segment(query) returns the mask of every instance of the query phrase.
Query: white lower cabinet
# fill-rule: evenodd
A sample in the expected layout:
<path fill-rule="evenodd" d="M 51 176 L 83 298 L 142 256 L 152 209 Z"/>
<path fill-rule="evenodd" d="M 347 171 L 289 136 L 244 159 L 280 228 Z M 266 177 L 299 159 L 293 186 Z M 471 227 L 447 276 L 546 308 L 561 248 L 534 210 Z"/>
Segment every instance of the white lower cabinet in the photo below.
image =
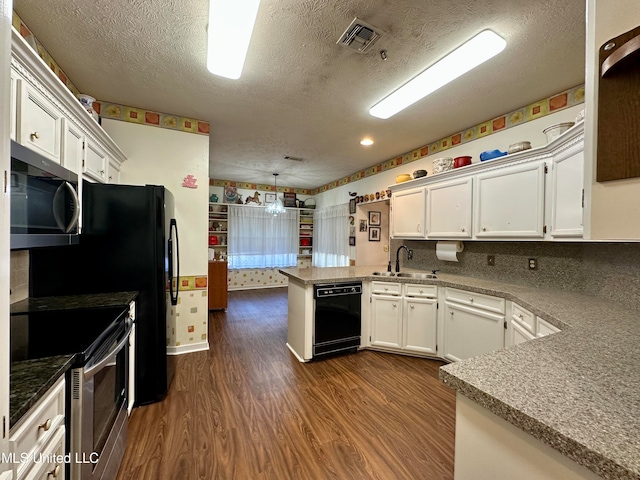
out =
<path fill-rule="evenodd" d="M 435 355 L 437 350 L 437 287 L 432 285 L 406 284 L 379 282 L 373 282 L 374 286 L 371 301 L 371 334 L 370 345 L 407 353 Z"/>
<path fill-rule="evenodd" d="M 505 311 L 505 303 L 503 299 L 447 287 L 445 291 L 444 324 L 444 358 L 451 361 L 458 361 L 492 351 L 498 350 L 504 347 Z"/>
<path fill-rule="evenodd" d="M 14 472 L 15 480 L 49 479 L 53 478 L 64 479 L 65 465 L 54 460 L 63 460 L 58 455 L 64 455 L 66 434 L 65 429 L 65 383 L 63 375 L 54 385 L 18 422 L 10 431 L 10 440 L 13 444 L 16 458 L 27 458 L 27 461 L 17 463 Z M 51 459 L 51 462 L 38 462 L 37 459 Z"/>
<path fill-rule="evenodd" d="M 546 336 L 560 331 L 560 329 L 515 303 L 511 302 L 511 319 L 508 332 L 505 338 L 505 346 L 516 345 L 537 338 Z"/>
<path fill-rule="evenodd" d="M 402 338 L 401 298 L 398 296 L 372 295 L 371 304 L 371 345 L 388 348 L 400 349 Z"/>

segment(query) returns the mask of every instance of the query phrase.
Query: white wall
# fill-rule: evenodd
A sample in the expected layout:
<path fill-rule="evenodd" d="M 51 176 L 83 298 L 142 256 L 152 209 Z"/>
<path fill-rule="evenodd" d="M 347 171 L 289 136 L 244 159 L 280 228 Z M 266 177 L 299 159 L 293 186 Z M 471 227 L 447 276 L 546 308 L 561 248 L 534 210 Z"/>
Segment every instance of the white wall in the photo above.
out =
<path fill-rule="evenodd" d="M 180 255 L 180 273 L 185 276 L 206 275 L 208 268 L 207 244 L 208 240 L 208 210 L 207 206 L 209 191 L 208 184 L 209 138 L 206 136 L 107 119 L 103 119 L 102 126 L 128 157 L 121 170 L 120 183 L 137 185 L 152 184 L 163 185 L 171 191 L 175 198 L 176 217 L 179 229 Z M 197 180 L 198 188 L 194 189 L 182 187 L 183 179 L 188 175 L 193 175 Z"/>
<path fill-rule="evenodd" d="M 208 275 L 208 201 L 209 137 L 195 134 L 113 120 L 103 119 L 102 126 L 129 158 L 121 167 L 120 183 L 138 185 L 150 184 L 163 185 L 171 191 L 175 199 L 175 214 L 179 231 L 180 261 L 180 290 L 177 305 L 170 308 L 168 313 L 166 338 L 168 354 L 179 354 L 208 349 L 208 311 L 206 279 Z M 193 175 L 197 180 L 198 188 L 186 188 L 181 185 L 187 175 Z"/>
<path fill-rule="evenodd" d="M 546 127 L 564 122 L 573 121 L 584 105 L 580 104 L 523 124 L 505 130 L 420 159 L 360 180 L 336 188 L 319 194 L 315 196 L 318 208 L 345 203 L 350 199 L 348 192 L 356 192 L 360 195 L 383 190 L 395 183 L 396 176 L 403 173 L 409 174 L 419 169 L 426 169 L 431 176 L 433 159 L 441 157 L 453 157 L 469 155 L 474 163 L 479 162 L 479 156 L 483 151 L 498 149 L 502 151 L 507 151 L 509 145 L 521 141 L 530 141 L 533 148 L 540 147 L 546 145 L 546 135 L 542 132 Z M 429 142 L 435 139 L 425 139 L 425 145 Z M 402 153 L 407 152 L 398 152 L 398 156 Z M 383 161 L 388 159 L 379 159 Z"/>

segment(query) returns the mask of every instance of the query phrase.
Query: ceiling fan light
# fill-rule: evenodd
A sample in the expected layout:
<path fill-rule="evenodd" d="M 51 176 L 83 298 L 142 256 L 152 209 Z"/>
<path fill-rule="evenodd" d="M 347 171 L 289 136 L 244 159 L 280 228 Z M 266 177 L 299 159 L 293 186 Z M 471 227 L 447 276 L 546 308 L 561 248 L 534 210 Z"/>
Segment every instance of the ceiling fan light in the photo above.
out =
<path fill-rule="evenodd" d="M 213 74 L 236 80 L 241 76 L 259 6 L 261 0 L 210 0 L 209 9 L 208 43 L 207 52 L 207 69 Z"/>
<path fill-rule="evenodd" d="M 368 138 L 365 138 L 360 141 L 360 144 L 364 146 L 368 146 L 373 145 L 374 141 L 372 139 Z"/>
<path fill-rule="evenodd" d="M 428 68 L 368 110 L 371 115 L 385 120 L 390 117 L 488 60 L 502 51 L 506 46 L 506 41 L 491 30 L 484 30 Z"/>

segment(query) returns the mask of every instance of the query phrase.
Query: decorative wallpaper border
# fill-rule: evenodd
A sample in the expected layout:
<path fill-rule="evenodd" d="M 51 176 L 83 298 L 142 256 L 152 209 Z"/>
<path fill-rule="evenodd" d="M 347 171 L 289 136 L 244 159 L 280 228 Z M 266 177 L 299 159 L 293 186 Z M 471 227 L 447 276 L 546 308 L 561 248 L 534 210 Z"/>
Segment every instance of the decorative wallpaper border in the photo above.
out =
<path fill-rule="evenodd" d="M 214 186 L 221 187 L 230 186 L 244 189 L 271 192 L 275 191 L 274 185 L 262 184 L 215 179 L 209 179 L 209 186 Z M 302 195 L 313 195 L 317 189 L 308 189 L 289 187 L 278 186 L 277 191 L 283 193 L 294 193 Z"/>
<path fill-rule="evenodd" d="M 68 77 L 39 41 L 28 27 L 27 27 L 14 10 L 12 13 L 12 25 L 27 42 L 32 48 L 35 43 L 35 51 L 51 69 L 54 73 L 71 92 L 75 96 L 81 93 L 75 85 L 70 81 Z"/>
<path fill-rule="evenodd" d="M 97 101 L 93 103 L 94 110 L 102 117 L 134 123 L 148 125 L 191 133 L 210 135 L 210 123 L 205 121 L 131 107 L 101 101 Z M 64 72 L 14 10 L 12 18 L 12 24 L 30 46 L 35 47 L 35 51 L 39 55 L 74 96 L 81 93 Z"/>
<path fill-rule="evenodd" d="M 420 159 L 429 155 L 444 151 L 448 149 L 507 129 L 534 120 L 579 104 L 584 103 L 584 85 L 580 85 L 500 116 L 428 144 L 399 156 L 311 190 L 313 195 L 333 189 L 377 174 Z"/>
<path fill-rule="evenodd" d="M 111 119 L 163 128 L 185 132 L 199 134 L 208 136 L 210 132 L 210 123 L 205 121 L 163 113 L 102 101 L 97 101 L 92 104 L 94 109 L 101 117 Z"/>

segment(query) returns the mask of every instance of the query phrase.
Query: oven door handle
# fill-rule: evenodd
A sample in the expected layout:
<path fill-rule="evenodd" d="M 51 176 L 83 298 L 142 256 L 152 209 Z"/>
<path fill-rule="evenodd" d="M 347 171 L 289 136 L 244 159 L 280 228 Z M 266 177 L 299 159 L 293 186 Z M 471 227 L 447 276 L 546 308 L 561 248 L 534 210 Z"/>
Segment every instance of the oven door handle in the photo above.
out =
<path fill-rule="evenodd" d="M 96 364 L 84 369 L 84 378 L 89 379 L 92 377 L 108 364 L 115 360 L 115 359 L 124 346 L 128 343 L 131 331 L 132 331 L 132 325 L 130 324 L 127 329 L 123 339 L 100 361 Z"/>

